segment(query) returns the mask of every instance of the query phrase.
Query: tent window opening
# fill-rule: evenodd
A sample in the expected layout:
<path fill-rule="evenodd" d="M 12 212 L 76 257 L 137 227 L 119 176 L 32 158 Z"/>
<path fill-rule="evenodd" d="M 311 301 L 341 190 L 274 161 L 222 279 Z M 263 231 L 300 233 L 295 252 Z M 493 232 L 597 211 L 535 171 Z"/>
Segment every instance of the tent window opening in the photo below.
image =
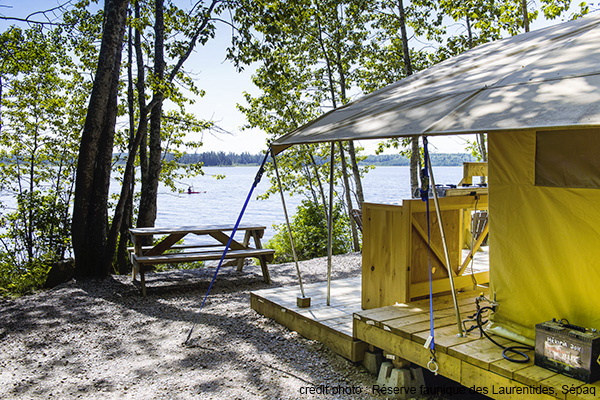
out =
<path fill-rule="evenodd" d="M 536 133 L 535 176 L 535 186 L 577 188 L 600 188 L 600 129 L 581 129 L 583 130 L 541 131 Z"/>

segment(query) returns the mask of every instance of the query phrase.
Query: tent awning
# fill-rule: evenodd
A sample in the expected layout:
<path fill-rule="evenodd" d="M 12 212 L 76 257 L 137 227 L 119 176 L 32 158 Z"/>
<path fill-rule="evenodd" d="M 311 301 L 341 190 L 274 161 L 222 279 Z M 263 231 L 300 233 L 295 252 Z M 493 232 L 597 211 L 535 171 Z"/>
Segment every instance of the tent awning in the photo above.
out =
<path fill-rule="evenodd" d="M 418 135 L 443 135 L 516 130 L 582 128 L 600 126 L 600 15 L 594 15 L 482 45 L 372 93 L 330 112 L 274 141 L 271 146 L 276 154 L 295 144 L 348 140 L 378 139 Z"/>

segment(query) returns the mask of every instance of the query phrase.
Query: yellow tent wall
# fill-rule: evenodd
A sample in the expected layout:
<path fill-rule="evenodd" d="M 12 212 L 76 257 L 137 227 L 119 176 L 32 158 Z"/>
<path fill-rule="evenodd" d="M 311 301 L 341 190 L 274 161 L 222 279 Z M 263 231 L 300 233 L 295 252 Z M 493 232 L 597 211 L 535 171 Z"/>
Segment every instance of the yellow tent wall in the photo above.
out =
<path fill-rule="evenodd" d="M 501 132 L 489 135 L 490 275 L 491 296 L 495 296 L 499 307 L 493 317 L 494 325 L 530 339 L 535 338 L 535 324 L 555 318 L 566 318 L 570 323 L 600 330 L 600 188 L 594 188 L 595 182 L 600 182 L 600 130 L 561 131 L 560 141 L 555 139 L 555 154 L 568 154 L 568 157 L 556 157 L 553 167 L 558 166 L 566 175 L 576 174 L 592 184 L 585 188 L 540 186 L 540 177 L 536 186 L 536 143 L 545 132 Z M 588 139 L 595 138 L 586 145 L 573 148 L 571 137 L 584 132 Z M 550 132 L 556 139 L 558 132 Z M 538 164 L 539 173 L 544 171 Z"/>

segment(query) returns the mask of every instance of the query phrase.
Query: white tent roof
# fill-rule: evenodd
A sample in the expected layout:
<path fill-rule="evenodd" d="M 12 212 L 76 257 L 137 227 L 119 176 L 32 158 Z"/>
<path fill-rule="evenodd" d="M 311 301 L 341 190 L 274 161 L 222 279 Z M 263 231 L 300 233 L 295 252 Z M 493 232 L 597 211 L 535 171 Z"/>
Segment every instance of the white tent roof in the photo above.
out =
<path fill-rule="evenodd" d="M 294 144 L 347 140 L 386 138 L 416 135 L 444 135 L 513 130 L 546 129 L 600 126 L 600 15 L 594 15 L 482 45 L 372 93 L 328 113 L 280 138 L 273 142 L 273 149 L 277 153 Z"/>

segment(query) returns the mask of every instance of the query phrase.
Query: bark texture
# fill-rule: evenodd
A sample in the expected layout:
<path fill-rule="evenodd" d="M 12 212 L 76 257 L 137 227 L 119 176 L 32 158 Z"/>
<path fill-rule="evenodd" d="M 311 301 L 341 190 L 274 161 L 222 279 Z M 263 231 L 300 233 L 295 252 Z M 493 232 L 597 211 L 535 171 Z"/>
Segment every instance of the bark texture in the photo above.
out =
<path fill-rule="evenodd" d="M 106 0 L 103 33 L 98 63 L 81 141 L 78 160 L 73 212 L 72 233 L 73 247 L 76 265 L 75 274 L 80 277 L 104 277 L 110 273 L 110 263 L 106 264 L 104 255 L 106 246 L 108 221 L 107 213 L 112 154 L 117 113 L 117 99 L 122 47 L 129 0 Z"/>

